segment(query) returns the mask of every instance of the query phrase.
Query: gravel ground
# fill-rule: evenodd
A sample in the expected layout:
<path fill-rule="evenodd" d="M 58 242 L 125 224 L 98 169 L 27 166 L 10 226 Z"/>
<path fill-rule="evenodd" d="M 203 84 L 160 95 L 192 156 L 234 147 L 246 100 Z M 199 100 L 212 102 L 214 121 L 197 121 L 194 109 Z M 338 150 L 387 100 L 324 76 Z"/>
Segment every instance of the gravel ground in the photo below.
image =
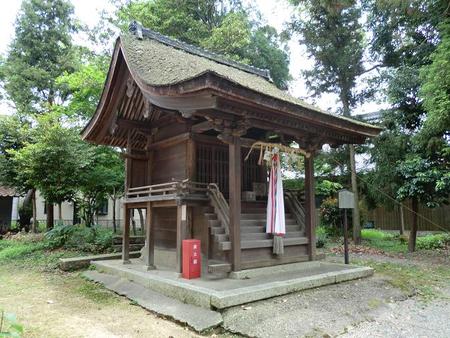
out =
<path fill-rule="evenodd" d="M 224 318 L 224 327 L 230 331 L 253 337 L 314 337 L 335 336 L 345 332 L 348 327 L 362 322 L 373 321 L 385 312 L 390 311 L 390 303 L 403 300 L 407 298 L 401 291 L 391 286 L 385 279 L 376 276 L 369 278 L 305 291 L 249 304 L 244 307 L 237 307 L 226 310 L 223 314 Z"/>
<path fill-rule="evenodd" d="M 426 303 L 405 293 L 391 284 L 389 277 L 376 273 L 374 277 L 314 289 L 253 303 L 244 306 L 227 309 L 223 314 L 225 328 L 229 331 L 252 337 L 336 337 L 357 338 L 362 337 L 404 338 L 422 337 L 450 338 L 450 280 L 448 288 L 441 289 L 443 296 Z M 354 255 L 353 258 L 365 259 L 398 264 L 421 266 L 427 262 L 420 260 L 371 255 Z M 340 262 L 343 258 L 331 255 L 327 260 Z"/>
<path fill-rule="evenodd" d="M 388 310 L 382 311 L 378 317 L 372 321 L 366 321 L 352 327 L 347 327 L 347 333 L 340 336 L 347 338 L 372 337 L 397 337 L 420 338 L 425 337 L 442 338 L 446 338 L 450 337 L 450 302 L 446 301 L 439 301 L 428 304 L 421 304 L 411 298 L 403 302 L 393 303 L 388 305 Z"/>

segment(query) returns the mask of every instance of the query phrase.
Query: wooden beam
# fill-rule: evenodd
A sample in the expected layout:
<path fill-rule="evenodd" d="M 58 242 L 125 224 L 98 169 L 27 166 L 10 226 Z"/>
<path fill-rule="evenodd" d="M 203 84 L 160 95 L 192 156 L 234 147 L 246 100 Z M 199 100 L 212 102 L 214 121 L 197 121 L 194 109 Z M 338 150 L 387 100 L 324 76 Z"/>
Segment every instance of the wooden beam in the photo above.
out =
<path fill-rule="evenodd" d="M 127 119 L 123 118 L 118 118 L 116 122 L 116 123 L 120 128 L 125 129 L 135 129 L 143 131 L 150 133 L 152 128 L 149 124 L 148 122 L 132 120 Z"/>
<path fill-rule="evenodd" d="M 116 124 L 123 129 L 130 129 L 139 130 L 146 133 L 151 134 L 153 133 L 155 128 L 159 128 L 168 124 L 173 123 L 182 123 L 180 119 L 175 116 L 165 116 L 153 122 L 133 120 L 122 118 L 117 118 Z"/>
<path fill-rule="evenodd" d="M 187 157 L 186 164 L 187 162 L 186 169 L 186 177 L 191 180 L 194 181 L 196 180 L 196 150 L 195 141 L 191 138 L 189 138 L 186 145 L 186 159 Z"/>
<path fill-rule="evenodd" d="M 126 81 L 123 81 L 123 77 L 129 72 L 125 66 L 122 66 L 119 70 L 116 78 L 113 83 L 113 88 L 111 91 L 111 96 L 105 100 L 107 100 L 106 116 L 105 123 L 102 128 L 99 132 L 96 138 L 97 141 L 101 141 L 111 130 L 111 125 L 113 124 L 117 114 L 116 110 L 117 110 L 122 96 L 126 86 Z"/>
<path fill-rule="evenodd" d="M 304 157 L 305 173 L 305 214 L 306 236 L 309 240 L 308 251 L 309 259 L 314 261 L 315 255 L 315 232 L 316 222 L 315 199 L 315 193 L 314 170 L 314 158 L 313 154 L 308 158 Z"/>
<path fill-rule="evenodd" d="M 177 206 L 177 255 L 176 253 L 177 260 L 177 272 L 182 273 L 182 241 L 187 238 L 186 237 L 187 229 L 186 230 L 187 224 L 187 206 L 186 204 L 182 204 Z"/>
<path fill-rule="evenodd" d="M 232 271 L 237 271 L 241 270 L 241 240 L 240 232 L 241 210 L 241 139 L 237 136 L 232 136 L 232 141 L 229 145 L 229 193 L 230 215 L 230 230 L 231 252 Z"/>
<path fill-rule="evenodd" d="M 127 134 L 126 157 L 127 156 L 125 160 L 125 193 L 131 186 L 132 165 L 131 157 L 131 153 L 132 149 L 130 148 L 132 147 L 131 142 L 131 133 L 129 130 Z"/>
<path fill-rule="evenodd" d="M 123 235 L 122 244 L 122 260 L 123 264 L 130 264 L 129 254 L 130 236 L 130 209 L 127 204 L 124 204 L 124 218 L 125 216 L 124 223 Z"/>
<path fill-rule="evenodd" d="M 159 149 L 171 146 L 185 141 L 189 139 L 190 135 L 190 133 L 182 133 L 182 134 L 171 137 L 157 142 L 155 142 L 148 147 L 148 151 L 149 150 Z"/>
<path fill-rule="evenodd" d="M 193 125 L 191 128 L 191 132 L 196 133 L 202 133 L 209 130 L 214 129 L 214 126 L 212 122 L 208 121 L 204 121 Z"/>
<path fill-rule="evenodd" d="M 147 270 L 151 270 L 155 269 L 154 262 L 154 247 L 155 239 L 154 232 L 155 234 L 154 228 L 153 217 L 152 206 L 151 202 L 148 202 L 146 208 L 146 243 L 147 247 L 145 248 L 147 249 L 146 256 L 146 266 Z"/>

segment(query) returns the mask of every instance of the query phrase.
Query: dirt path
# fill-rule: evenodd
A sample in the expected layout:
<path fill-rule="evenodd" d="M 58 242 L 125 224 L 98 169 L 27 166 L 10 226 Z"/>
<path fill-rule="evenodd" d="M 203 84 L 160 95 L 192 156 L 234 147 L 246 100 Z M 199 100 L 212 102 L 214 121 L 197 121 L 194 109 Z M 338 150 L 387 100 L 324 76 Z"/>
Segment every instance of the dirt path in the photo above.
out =
<path fill-rule="evenodd" d="M 9 267 L 0 267 L 0 308 L 16 314 L 19 322 L 24 326 L 25 332 L 24 337 L 139 337 L 198 337 L 195 333 L 167 320 L 160 318 L 137 306 L 131 305 L 129 301 L 82 279 L 75 274 L 68 274 L 60 275 L 53 273 L 39 273 L 32 270 L 16 269 Z"/>

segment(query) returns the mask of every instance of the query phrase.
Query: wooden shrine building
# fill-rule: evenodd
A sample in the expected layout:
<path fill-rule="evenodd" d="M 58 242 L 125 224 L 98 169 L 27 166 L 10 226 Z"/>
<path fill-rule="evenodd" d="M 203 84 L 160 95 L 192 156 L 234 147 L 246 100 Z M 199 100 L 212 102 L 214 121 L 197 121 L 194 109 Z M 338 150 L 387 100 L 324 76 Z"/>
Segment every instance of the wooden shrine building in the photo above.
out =
<path fill-rule="evenodd" d="M 293 97 L 273 84 L 267 71 L 228 60 L 218 55 L 164 36 L 133 23 L 130 27 L 130 33 L 120 36 L 116 42 L 109 71 L 102 96 L 95 114 L 83 131 L 83 138 L 92 143 L 126 148 L 126 185 L 123 254 L 124 263 L 129 262 L 130 210 L 136 208 L 146 209 L 146 231 L 145 264 L 150 270 L 160 263 L 154 261 L 155 248 L 175 252 L 177 257 L 175 269 L 181 270 L 181 243 L 183 239 L 194 238 L 201 240 L 203 258 L 207 263 L 210 272 L 221 270 L 232 271 L 315 259 L 315 207 L 313 161 L 315 152 L 324 145 L 359 144 L 379 133 L 380 129 L 371 125 L 324 112 Z M 286 233 L 283 256 L 272 255 L 273 239 L 264 231 L 266 202 L 264 187 L 267 183 L 267 169 L 258 164 L 259 151 L 253 151 L 248 159 L 244 160 L 249 147 L 257 141 L 271 142 L 288 145 L 295 141 L 307 154 L 304 159 L 305 169 L 305 185 L 304 198 L 297 194 L 286 192 Z"/>

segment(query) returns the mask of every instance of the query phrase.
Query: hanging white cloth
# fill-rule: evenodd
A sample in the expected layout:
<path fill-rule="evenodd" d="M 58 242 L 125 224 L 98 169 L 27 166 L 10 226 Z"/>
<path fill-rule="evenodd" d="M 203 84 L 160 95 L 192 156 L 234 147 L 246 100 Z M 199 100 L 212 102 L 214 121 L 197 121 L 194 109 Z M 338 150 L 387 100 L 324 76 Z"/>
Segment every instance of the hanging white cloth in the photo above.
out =
<path fill-rule="evenodd" d="M 267 208 L 267 212 L 266 233 L 270 233 L 275 236 L 282 237 L 285 235 L 285 219 L 284 196 L 282 182 L 280 160 L 280 155 L 278 149 L 274 147 L 271 158 L 271 166 L 269 182 L 269 187 Z M 278 248 L 276 251 L 274 245 L 274 253 L 282 254 Z M 280 239 L 274 239 L 274 243 L 279 243 Z M 283 251 L 282 242 L 281 244 L 281 251 Z"/>

